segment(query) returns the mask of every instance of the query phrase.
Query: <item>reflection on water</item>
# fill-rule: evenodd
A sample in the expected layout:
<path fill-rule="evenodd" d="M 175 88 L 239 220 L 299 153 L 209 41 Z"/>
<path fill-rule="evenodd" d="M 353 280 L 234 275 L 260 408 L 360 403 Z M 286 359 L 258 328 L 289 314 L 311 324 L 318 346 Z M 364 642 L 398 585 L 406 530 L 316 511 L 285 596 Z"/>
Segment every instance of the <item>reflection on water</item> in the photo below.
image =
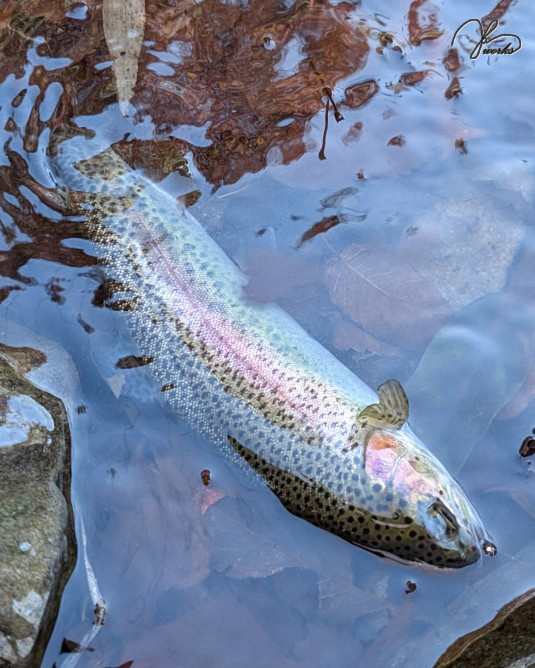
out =
<path fill-rule="evenodd" d="M 82 517 L 88 541 L 87 553 L 107 607 L 106 621 L 92 641 L 92 653 L 60 655 L 63 637 L 79 643 L 91 628 L 94 608 L 82 559 L 65 590 L 58 621 L 42 665 L 117 666 L 132 660 L 135 666 L 215 665 L 222 666 L 430 666 L 455 638 L 490 620 L 501 605 L 532 587 L 534 497 L 530 461 L 518 458 L 518 448 L 534 426 L 533 298 L 535 242 L 529 213 L 533 203 L 533 103 L 527 86 L 534 47 L 524 29 L 534 17 L 530 8 L 479 0 L 470 6 L 416 1 L 399 9 L 379 0 L 359 6 L 349 2 L 147 2 L 137 76 L 126 118 L 118 110 L 114 64 L 104 35 L 101 8 L 92 1 L 10 0 L 0 9 L 0 260 L 3 344 L 20 345 L 10 322 L 27 329 L 25 344 L 41 350 L 43 338 L 66 350 L 74 362 L 80 383 L 59 355 L 57 377 L 41 380 L 68 405 L 73 434 L 73 495 L 79 540 Z M 500 548 L 497 558 L 447 576 L 408 569 L 361 551 L 289 515 L 275 498 L 193 433 L 164 404 L 144 365 L 131 363 L 137 351 L 124 325 L 123 288 L 108 278 L 83 216 L 72 217 L 49 169 L 47 150 L 52 130 L 77 126 L 92 130 L 131 164 L 180 198 L 249 277 L 248 295 L 259 302 L 276 299 L 316 337 L 373 388 L 393 376 L 408 386 L 414 428 L 461 479 Z M 470 60 L 466 52 L 450 50 L 451 36 L 464 20 L 493 14 L 523 39 L 523 49 L 510 57 Z M 331 111 L 324 115 L 329 94 L 344 118 L 337 123 Z M 188 167 L 197 192 L 187 194 Z M 324 160 L 317 159 L 325 135 Z M 406 594 L 408 578 L 418 586 Z"/>

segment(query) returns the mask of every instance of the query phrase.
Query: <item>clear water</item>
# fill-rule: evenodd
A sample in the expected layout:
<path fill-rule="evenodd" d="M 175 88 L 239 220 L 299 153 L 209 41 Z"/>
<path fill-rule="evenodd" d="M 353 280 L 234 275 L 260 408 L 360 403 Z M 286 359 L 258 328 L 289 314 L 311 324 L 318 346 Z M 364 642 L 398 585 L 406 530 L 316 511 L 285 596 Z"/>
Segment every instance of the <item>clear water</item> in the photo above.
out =
<path fill-rule="evenodd" d="M 79 561 L 64 593 L 58 618 L 42 666 L 116 666 L 131 660 L 134 666 L 431 666 L 453 640 L 490 620 L 500 606 L 533 586 L 535 496 L 530 462 L 517 456 L 520 444 L 535 425 L 533 169 L 534 109 L 530 83 L 534 44 L 527 28 L 535 18 L 533 7 L 517 4 L 508 8 L 497 31 L 519 34 L 523 49 L 511 56 L 471 59 L 461 50 L 461 68 L 452 75 L 443 64 L 454 31 L 465 20 L 489 14 L 492 2 L 421 4 L 416 10 L 445 34 L 418 44 L 409 42 L 409 2 L 394 9 L 391 2 L 335 3 L 216 2 L 182 3 L 148 1 L 137 83 L 127 119 L 119 112 L 99 10 L 94 3 L 8 2 L 0 12 L 0 118 L 1 322 L 2 342 L 56 351 L 54 371 L 35 379 L 66 402 L 73 432 L 73 495 L 79 543 Z M 120 369 L 115 362 L 136 353 L 121 312 L 93 304 L 105 274 L 78 221 L 65 218 L 54 202 L 46 152 L 51 128 L 71 120 L 108 139 L 179 140 L 189 143 L 188 155 L 200 197 L 190 210 L 250 278 L 250 299 L 278 302 L 373 388 L 394 376 L 410 394 L 412 427 L 464 484 L 499 547 L 497 556 L 455 573 L 429 573 L 374 557 L 289 515 L 270 492 L 230 464 L 164 405 L 145 368 Z M 94 609 L 81 547 L 85 529 L 88 556 L 107 610 L 105 623 L 89 642 L 94 652 L 59 654 L 63 637 L 80 642 L 93 630 Z M 351 86 L 374 79 L 378 92 L 360 109 L 345 105 Z M 330 109 L 323 160 L 319 159 L 325 124 L 326 85 L 345 119 L 337 124 Z M 399 85 L 401 74 L 426 70 L 426 76 L 413 86 Z M 444 94 L 456 74 L 464 93 L 449 100 Z M 201 471 L 210 470 L 210 485 L 202 485 Z M 412 594 L 405 594 L 408 579 L 418 586 Z"/>

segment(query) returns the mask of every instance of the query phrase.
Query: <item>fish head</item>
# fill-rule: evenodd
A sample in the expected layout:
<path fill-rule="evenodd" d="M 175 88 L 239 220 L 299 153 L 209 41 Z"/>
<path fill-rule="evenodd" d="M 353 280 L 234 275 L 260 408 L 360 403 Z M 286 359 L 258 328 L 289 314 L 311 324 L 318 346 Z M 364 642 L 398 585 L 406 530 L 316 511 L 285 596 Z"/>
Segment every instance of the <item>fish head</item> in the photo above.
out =
<path fill-rule="evenodd" d="M 388 496 L 392 510 L 401 514 L 401 520 L 408 530 L 403 533 L 403 552 L 398 555 L 405 560 L 418 561 L 442 568 L 458 568 L 472 564 L 478 561 L 482 553 L 495 554 L 496 548 L 489 539 L 477 512 L 460 486 L 408 427 L 401 430 L 379 429 L 370 434 L 365 449 L 365 467 L 372 484 Z"/>

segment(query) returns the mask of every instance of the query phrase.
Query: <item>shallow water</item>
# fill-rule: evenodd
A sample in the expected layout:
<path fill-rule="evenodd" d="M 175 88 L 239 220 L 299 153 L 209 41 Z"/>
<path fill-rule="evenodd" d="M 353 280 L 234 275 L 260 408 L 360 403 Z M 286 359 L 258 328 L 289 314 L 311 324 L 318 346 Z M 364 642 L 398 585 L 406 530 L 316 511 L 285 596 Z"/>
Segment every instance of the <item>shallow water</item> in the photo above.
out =
<path fill-rule="evenodd" d="M 394 11 L 388 2 L 318 4 L 148 1 L 137 83 L 125 119 L 119 108 L 101 18 L 95 3 L 10 2 L 0 12 L 0 219 L 2 223 L 0 341 L 43 349 L 43 338 L 65 349 L 75 365 L 38 380 L 67 404 L 73 433 L 73 498 L 79 544 L 79 562 L 64 592 L 59 617 L 42 666 L 116 666 L 132 660 L 135 666 L 430 666 L 455 638 L 489 621 L 500 606 L 533 586 L 535 496 L 530 462 L 519 458 L 517 448 L 535 425 L 534 319 L 535 240 L 532 221 L 534 108 L 529 85 L 534 45 L 525 27 L 535 18 L 533 7 L 500 5 L 505 23 L 496 30 L 520 35 L 523 48 L 514 55 L 473 60 L 460 49 L 460 69 L 451 73 L 443 62 L 454 31 L 463 21 L 491 13 L 492 3 L 407 3 Z M 79 220 L 63 217 L 46 153 L 51 129 L 69 121 L 91 129 L 109 143 L 127 138 L 135 162 L 157 178 L 173 169 L 185 151 L 199 196 L 190 197 L 191 211 L 250 278 L 247 292 L 252 300 L 277 301 L 372 388 L 394 376 L 408 389 L 413 429 L 462 482 L 498 546 L 498 556 L 454 573 L 430 573 L 377 558 L 291 516 L 270 492 L 198 437 L 165 405 L 146 368 L 117 368 L 118 360 L 137 353 L 120 312 L 103 289 L 106 274 Z M 59 654 L 63 637 L 80 643 L 93 628 L 94 610 L 82 548 L 82 533 L 87 535 L 87 554 L 107 609 L 106 621 L 90 641 L 92 652 Z M 324 148 L 326 86 L 344 119 L 337 123 L 330 108 Z M 454 77 L 458 75 L 463 94 L 444 96 Z M 201 483 L 202 470 L 210 470 L 210 485 Z M 407 580 L 417 589 L 406 595 Z"/>

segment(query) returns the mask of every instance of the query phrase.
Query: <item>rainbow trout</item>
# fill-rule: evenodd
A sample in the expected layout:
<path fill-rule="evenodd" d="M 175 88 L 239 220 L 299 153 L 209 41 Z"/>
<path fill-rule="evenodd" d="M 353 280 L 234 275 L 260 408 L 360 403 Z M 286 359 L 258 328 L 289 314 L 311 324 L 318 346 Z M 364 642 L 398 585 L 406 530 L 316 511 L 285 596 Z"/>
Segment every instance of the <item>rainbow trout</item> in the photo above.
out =
<path fill-rule="evenodd" d="M 180 211 L 174 198 L 127 165 L 112 147 L 102 149 L 94 140 L 78 136 L 51 142 L 50 153 L 59 188 L 73 213 L 83 213 L 92 225 L 93 235 L 115 280 L 127 288 L 132 309 L 125 314 L 141 352 L 153 359 L 149 367 L 169 402 L 198 433 L 259 473 L 290 512 L 356 545 L 383 556 L 445 568 L 459 568 L 476 562 L 482 553 L 494 554 L 497 550 L 486 535 L 481 520 L 460 486 L 406 425 L 409 411 L 406 395 L 397 380 L 386 381 L 375 393 L 276 305 L 250 303 L 243 293 L 244 276 L 186 209 Z"/>

